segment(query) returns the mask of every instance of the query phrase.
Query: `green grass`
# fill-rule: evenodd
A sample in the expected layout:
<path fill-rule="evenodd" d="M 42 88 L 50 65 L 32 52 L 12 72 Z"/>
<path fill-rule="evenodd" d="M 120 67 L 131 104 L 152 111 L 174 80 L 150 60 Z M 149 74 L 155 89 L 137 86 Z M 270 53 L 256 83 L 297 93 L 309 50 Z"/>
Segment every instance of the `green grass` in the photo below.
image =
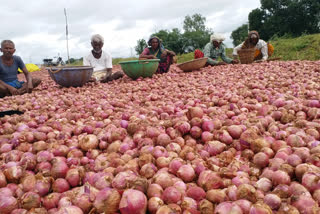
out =
<path fill-rule="evenodd" d="M 307 35 L 295 38 L 289 38 L 285 37 L 281 38 L 275 38 L 269 42 L 275 47 L 274 53 L 271 58 L 281 57 L 281 60 L 287 61 L 292 60 L 320 60 L 320 34 L 314 34 L 310 35 Z M 182 63 L 194 59 L 194 52 L 185 54 L 178 55 L 178 63 Z M 124 61 L 135 60 L 138 58 L 113 58 L 113 65 L 119 64 L 119 62 Z M 226 51 L 227 56 L 232 57 L 232 48 L 227 48 Z M 77 61 L 71 65 L 82 65 L 82 61 L 77 60 Z"/>
<path fill-rule="evenodd" d="M 283 38 L 278 38 L 271 41 L 269 42 L 274 46 L 275 50 L 274 53 L 274 57 L 281 57 L 283 61 L 284 60 L 320 60 L 320 34 L 314 34 L 310 35 L 307 35 L 295 38 L 291 38 L 287 39 Z"/>

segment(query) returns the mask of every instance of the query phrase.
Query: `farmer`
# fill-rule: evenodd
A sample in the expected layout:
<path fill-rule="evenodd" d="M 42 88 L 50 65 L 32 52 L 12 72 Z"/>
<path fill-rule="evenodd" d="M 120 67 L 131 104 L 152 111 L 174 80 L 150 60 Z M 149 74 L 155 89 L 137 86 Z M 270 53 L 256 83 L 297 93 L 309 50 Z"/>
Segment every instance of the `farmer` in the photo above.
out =
<path fill-rule="evenodd" d="M 3 40 L 1 43 L 1 51 L 3 54 L 0 61 L 0 98 L 7 96 L 16 95 L 20 95 L 26 93 L 31 93 L 34 88 L 38 86 L 41 82 L 41 80 L 37 78 L 32 78 L 31 75 L 26 68 L 25 64 L 19 56 L 13 55 L 15 52 L 15 44 L 10 40 Z M 19 67 L 23 72 L 27 82 L 19 81 L 17 77 Z"/>
<path fill-rule="evenodd" d="M 165 73 L 169 71 L 170 66 L 173 62 L 173 58 L 176 54 L 172 51 L 165 49 L 163 45 L 161 40 L 156 36 L 152 36 L 148 41 L 148 46 L 150 47 L 146 47 L 141 54 L 140 53 L 139 59 L 160 59 L 159 65 L 156 73 Z"/>
<path fill-rule="evenodd" d="M 212 34 L 210 38 L 210 42 L 205 45 L 203 52 L 202 52 L 198 49 L 195 50 L 195 59 L 199 58 L 208 57 L 207 64 L 208 65 L 224 65 L 232 63 L 233 64 L 237 64 L 239 60 L 234 60 L 226 56 L 225 47 L 226 46 L 222 43 L 225 39 L 222 35 L 218 34 Z M 223 61 L 222 62 L 218 62 L 218 61 L 219 55 Z"/>
<path fill-rule="evenodd" d="M 91 37 L 91 44 L 93 49 L 91 51 L 88 56 L 84 57 L 83 60 L 83 65 L 86 66 L 90 66 L 94 68 L 94 69 L 91 80 L 88 81 L 97 81 L 106 82 L 118 79 L 122 77 L 123 77 L 123 73 L 119 71 L 114 73 L 112 73 L 112 58 L 110 53 L 102 50 L 102 48 L 104 44 L 104 40 L 102 36 L 98 34 L 96 34 Z"/>
<path fill-rule="evenodd" d="M 257 48 L 256 49 L 254 60 L 257 61 L 265 61 L 273 54 L 274 48 L 271 44 L 267 43 L 263 40 L 261 40 L 258 32 L 256 31 L 250 31 L 248 35 L 248 37 L 244 42 L 233 49 L 233 54 L 234 58 L 237 58 L 238 52 L 241 49 Z"/>

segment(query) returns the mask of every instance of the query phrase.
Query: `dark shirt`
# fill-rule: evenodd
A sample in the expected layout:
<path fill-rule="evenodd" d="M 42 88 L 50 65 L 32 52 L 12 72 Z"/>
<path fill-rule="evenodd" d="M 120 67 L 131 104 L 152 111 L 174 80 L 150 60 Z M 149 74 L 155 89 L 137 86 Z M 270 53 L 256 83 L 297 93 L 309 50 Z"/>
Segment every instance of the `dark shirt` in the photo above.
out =
<path fill-rule="evenodd" d="M 22 70 L 25 66 L 24 62 L 22 60 L 19 56 L 15 56 L 14 54 L 13 59 L 13 64 L 10 66 L 6 66 L 8 65 L 3 64 L 1 57 L 0 58 L 0 80 L 4 81 L 5 82 L 10 82 L 16 80 L 17 80 L 18 68 L 19 68 Z"/>

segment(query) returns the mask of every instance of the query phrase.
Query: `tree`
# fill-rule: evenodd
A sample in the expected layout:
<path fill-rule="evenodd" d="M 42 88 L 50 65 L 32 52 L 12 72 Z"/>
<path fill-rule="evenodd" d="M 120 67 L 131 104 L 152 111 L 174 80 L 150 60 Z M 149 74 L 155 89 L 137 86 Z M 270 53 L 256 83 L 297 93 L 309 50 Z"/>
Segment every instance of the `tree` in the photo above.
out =
<path fill-rule="evenodd" d="M 180 54 L 184 53 L 184 49 L 185 43 L 184 45 L 184 40 L 183 36 L 178 28 L 175 28 L 171 30 L 173 31 L 162 30 L 152 35 L 159 37 L 162 41 L 165 48 L 173 51 Z"/>
<path fill-rule="evenodd" d="M 236 30 L 232 31 L 230 38 L 233 39 L 233 45 L 236 46 L 243 42 L 247 37 L 248 35 L 248 24 L 243 24 L 243 25 L 237 28 Z"/>
<path fill-rule="evenodd" d="M 185 32 L 203 31 L 207 30 L 206 29 L 205 24 L 206 18 L 201 15 L 202 14 L 195 14 L 190 17 L 188 14 L 186 17 L 185 16 L 183 28 Z"/>
<path fill-rule="evenodd" d="M 137 42 L 137 46 L 135 46 L 135 50 L 138 56 L 139 55 L 140 55 L 147 46 L 147 44 L 145 40 L 143 39 L 139 39 Z"/>
<path fill-rule="evenodd" d="M 168 30 L 160 30 L 152 35 L 159 37 L 162 41 L 165 48 L 173 51 L 178 54 L 187 53 L 185 52 L 193 51 L 197 48 L 204 48 L 205 44 L 209 42 L 211 33 L 213 33 L 211 29 L 206 28 L 205 24 L 206 18 L 199 14 L 195 14 L 191 16 L 186 16 L 183 25 L 184 32 L 182 34 L 178 28 L 175 28 L 170 31 Z M 142 42 L 140 38 L 137 42 L 138 45 L 134 48 L 139 50 L 140 44 Z"/>
<path fill-rule="evenodd" d="M 184 22 L 183 28 L 184 30 L 184 34 L 183 34 L 185 45 L 185 50 L 189 50 L 192 51 L 198 48 L 202 48 L 206 45 L 205 44 L 209 42 L 210 36 L 213 33 L 211 29 L 206 28 L 205 24 L 206 20 L 207 19 L 200 14 L 195 14 L 190 17 L 189 15 L 185 17 Z"/>
<path fill-rule="evenodd" d="M 270 39 L 274 35 L 282 36 L 287 34 L 294 36 L 299 36 L 305 33 L 309 34 L 316 33 L 320 32 L 320 0 L 261 0 L 261 8 L 251 11 L 249 15 L 249 26 L 250 30 L 255 30 L 259 31 L 261 38 Z"/>

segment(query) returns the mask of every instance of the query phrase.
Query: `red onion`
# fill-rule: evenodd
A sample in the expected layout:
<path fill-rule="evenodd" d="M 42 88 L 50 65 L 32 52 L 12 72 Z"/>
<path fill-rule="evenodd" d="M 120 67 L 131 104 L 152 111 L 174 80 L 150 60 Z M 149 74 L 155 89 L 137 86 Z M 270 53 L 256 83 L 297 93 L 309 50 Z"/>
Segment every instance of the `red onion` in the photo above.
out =
<path fill-rule="evenodd" d="M 18 204 L 17 199 L 12 196 L 8 196 L 2 195 L 0 193 L 0 202 L 1 200 L 0 207 L 0 213 L 6 214 L 10 214 L 12 211 L 18 208 Z"/>
<path fill-rule="evenodd" d="M 186 195 L 191 198 L 192 198 L 197 201 L 200 201 L 206 197 L 206 193 L 202 188 L 195 186 L 196 187 L 191 187 L 187 189 Z"/>
<path fill-rule="evenodd" d="M 87 135 L 82 137 L 79 141 L 79 145 L 82 150 L 87 151 L 91 149 L 96 149 L 98 147 L 99 143 L 98 139 L 95 135 L 89 134 Z"/>
<path fill-rule="evenodd" d="M 317 208 L 317 203 L 310 197 L 303 195 L 299 195 L 301 196 L 295 196 L 291 197 L 291 204 L 298 209 L 300 213 L 309 214 L 313 214 Z"/>
<path fill-rule="evenodd" d="M 302 178 L 302 185 L 305 187 L 311 192 L 315 191 L 316 189 L 320 189 L 319 174 L 308 172 L 309 173 L 305 173 Z"/>
<path fill-rule="evenodd" d="M 58 207 L 58 203 L 60 199 L 61 195 L 60 193 L 52 193 L 48 195 L 43 198 L 42 199 L 42 204 L 47 210 Z"/>
<path fill-rule="evenodd" d="M 83 214 L 82 210 L 78 207 L 74 206 L 65 206 L 67 207 L 62 207 L 58 210 L 57 214 Z"/>
<path fill-rule="evenodd" d="M 21 198 L 21 199 L 20 203 L 22 208 L 29 210 L 32 208 L 36 208 L 40 207 L 41 202 L 41 198 L 37 193 L 31 192 L 26 192 Z"/>
<path fill-rule="evenodd" d="M 290 184 L 290 179 L 289 175 L 285 172 L 281 170 L 278 170 L 274 172 L 272 176 L 272 182 L 275 186 L 279 184 Z"/>
<path fill-rule="evenodd" d="M 239 200 L 238 200 L 234 202 L 236 204 L 240 207 L 243 213 L 245 214 L 250 212 L 250 207 L 251 209 L 252 203 L 250 201 L 243 199 Z"/>
<path fill-rule="evenodd" d="M 3 171 L 5 176 L 6 176 L 6 179 L 8 182 L 17 183 L 22 176 L 23 174 L 22 168 L 19 166 L 17 166 L 14 162 L 13 166 L 10 166 Z M 6 165 L 8 165 L 13 162 L 10 162 Z"/>
<path fill-rule="evenodd" d="M 153 197 L 149 199 L 148 204 L 148 210 L 151 214 L 155 214 L 159 209 L 160 207 L 164 205 L 163 199 L 162 201 L 159 197 Z"/>
<path fill-rule="evenodd" d="M 156 197 L 160 198 L 162 197 L 163 189 L 160 185 L 153 183 L 151 184 L 150 184 L 148 188 L 147 193 L 148 198 Z"/>
<path fill-rule="evenodd" d="M 59 178 L 53 182 L 52 188 L 54 192 L 62 193 L 68 190 L 69 190 L 70 187 L 68 181 L 62 178 Z"/>
<path fill-rule="evenodd" d="M 122 214 L 129 214 L 134 213 L 139 214 L 139 213 L 143 214 L 146 212 L 147 204 L 147 199 L 145 195 L 141 192 L 136 190 L 128 189 L 129 190 L 125 190 L 122 196 L 120 203 L 119 208 Z"/>
<path fill-rule="evenodd" d="M 181 205 L 181 208 L 184 210 L 197 210 L 197 202 L 193 199 L 189 197 L 183 197 Z"/>
<path fill-rule="evenodd" d="M 154 176 L 157 170 L 156 166 L 153 164 L 151 163 L 147 163 L 149 164 L 145 164 L 141 167 L 140 174 L 145 177 L 149 179 L 150 178 Z"/>
<path fill-rule="evenodd" d="M 79 185 L 80 183 L 80 177 L 79 170 L 77 169 L 69 169 L 66 175 L 66 179 L 71 186 L 74 187 Z"/>
<path fill-rule="evenodd" d="M 214 214 L 227 214 L 232 213 L 237 214 L 241 214 L 243 213 L 241 209 L 237 204 L 229 202 L 225 202 L 218 204 L 218 205 L 215 209 Z"/>
<path fill-rule="evenodd" d="M 255 202 L 257 199 L 257 195 L 256 190 L 252 185 L 248 184 L 242 184 L 238 187 L 237 192 L 237 197 L 238 201 L 240 199 L 244 199 L 248 200 L 252 202 Z"/>
<path fill-rule="evenodd" d="M 84 213 L 88 213 L 91 209 L 93 205 L 90 199 L 90 195 L 85 193 L 85 194 L 78 195 L 78 196 L 72 199 L 72 203 L 77 207 L 81 208 L 81 209 Z"/>
<path fill-rule="evenodd" d="M 212 213 L 214 212 L 214 208 L 213 204 L 209 201 L 205 199 L 201 201 L 200 200 L 199 206 L 200 212 L 203 213 L 207 214 Z"/>
<path fill-rule="evenodd" d="M 206 171 L 201 172 L 201 174 L 200 174 L 197 182 L 199 186 L 203 188 L 207 191 L 211 189 L 217 189 L 223 186 L 223 183 L 221 177 L 215 173 L 209 170 L 204 170 Z"/>
<path fill-rule="evenodd" d="M 269 206 L 261 202 L 257 202 L 256 204 L 253 204 L 250 210 L 249 214 L 271 214 L 273 213 Z"/>
<path fill-rule="evenodd" d="M 202 124 L 202 129 L 203 131 L 212 132 L 213 131 L 215 127 L 214 128 L 214 123 L 211 121 L 206 120 L 206 122 L 205 120 Z"/>
<path fill-rule="evenodd" d="M 257 189 L 258 189 L 264 192 L 269 192 L 271 190 L 272 186 L 272 182 L 267 178 L 263 178 L 259 179 L 256 183 L 256 185 Z"/>
<path fill-rule="evenodd" d="M 11 214 L 27 214 L 28 211 L 25 209 L 16 209 L 12 211 Z"/>
<path fill-rule="evenodd" d="M 214 189 L 207 191 L 206 195 L 206 199 L 215 204 L 216 203 L 218 204 L 222 202 L 227 201 L 227 196 L 225 192 L 221 190 L 212 190 Z"/>
<path fill-rule="evenodd" d="M 4 173 L 0 171 L 0 188 L 5 187 L 7 184 L 6 178 L 4 174 L 2 174 Z"/>
<path fill-rule="evenodd" d="M 116 175 L 116 176 L 112 181 L 112 187 L 118 189 L 126 189 L 128 185 L 134 181 L 137 177 L 137 176 L 134 172 L 130 171 L 124 171 L 126 172 L 121 172 Z"/>
<path fill-rule="evenodd" d="M 272 210 L 278 210 L 281 204 L 281 198 L 275 194 L 267 194 L 264 198 L 264 203 L 269 206 Z"/>
<path fill-rule="evenodd" d="M 195 172 L 191 165 L 182 165 L 177 172 L 178 177 L 180 177 L 183 181 L 187 182 L 191 182 L 195 177 Z"/>
<path fill-rule="evenodd" d="M 232 125 L 228 127 L 227 130 L 229 134 L 230 134 L 233 139 L 239 139 L 243 131 L 241 126 L 237 125 Z"/>
<path fill-rule="evenodd" d="M 189 119 L 196 118 L 194 117 L 201 118 L 202 118 L 204 113 L 203 114 L 203 110 L 201 108 L 197 107 L 192 107 L 188 109 L 188 113 L 187 114 Z"/>
<path fill-rule="evenodd" d="M 181 199 L 181 193 L 174 187 L 167 187 L 164 191 L 162 197 L 163 201 L 167 204 L 174 203 L 178 203 Z"/>
<path fill-rule="evenodd" d="M 67 172 L 69 169 L 67 165 L 64 161 L 58 159 L 54 159 L 52 162 L 53 164 L 51 170 L 51 175 L 55 178 L 64 178 L 66 176 Z"/>
<path fill-rule="evenodd" d="M 289 135 L 287 139 L 287 142 L 289 146 L 294 147 L 302 147 L 306 145 L 306 144 L 300 136 L 293 134 L 291 135 Z"/>
<path fill-rule="evenodd" d="M 163 188 L 165 189 L 166 188 L 173 185 L 173 182 L 171 177 L 169 173 L 165 172 L 162 172 L 158 171 L 153 178 L 154 182 L 154 183 L 158 184 Z"/>
<path fill-rule="evenodd" d="M 253 158 L 253 163 L 257 165 L 255 166 L 261 167 L 259 168 L 263 168 L 266 167 L 269 163 L 269 158 L 265 153 L 261 152 L 257 153 Z"/>

